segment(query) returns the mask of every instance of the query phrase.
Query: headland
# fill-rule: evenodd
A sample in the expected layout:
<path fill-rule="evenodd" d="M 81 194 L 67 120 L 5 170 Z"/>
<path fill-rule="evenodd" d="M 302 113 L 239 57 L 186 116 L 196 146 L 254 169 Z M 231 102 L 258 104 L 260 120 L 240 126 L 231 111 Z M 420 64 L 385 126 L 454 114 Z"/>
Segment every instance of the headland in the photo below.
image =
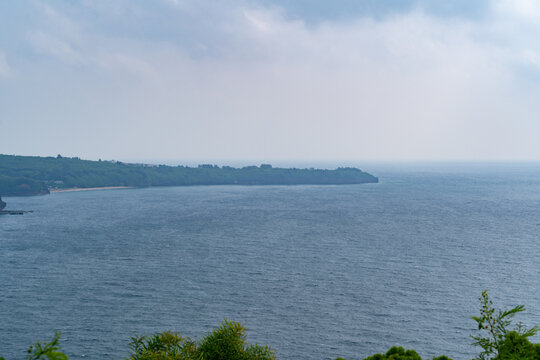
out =
<path fill-rule="evenodd" d="M 52 192 L 98 190 L 159 186 L 227 185 L 335 185 L 377 183 L 378 178 L 357 168 L 343 167 L 331 170 L 325 169 L 315 169 L 281 168 L 266 164 L 239 168 L 209 164 L 203 164 L 196 167 L 125 163 L 117 161 L 94 161 L 59 156 L 55 157 L 0 155 L 0 194 L 7 196 L 21 196 L 47 194 Z"/>

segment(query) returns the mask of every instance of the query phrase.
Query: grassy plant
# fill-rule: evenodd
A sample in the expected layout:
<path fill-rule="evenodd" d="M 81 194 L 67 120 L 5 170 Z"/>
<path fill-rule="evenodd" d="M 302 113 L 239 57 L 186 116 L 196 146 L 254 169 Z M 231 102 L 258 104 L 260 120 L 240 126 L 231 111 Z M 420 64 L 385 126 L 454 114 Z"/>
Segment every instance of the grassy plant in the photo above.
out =
<path fill-rule="evenodd" d="M 130 343 L 131 355 L 127 360 L 248 360 L 275 360 L 274 352 L 267 346 L 251 345 L 247 343 L 245 335 L 245 328 L 239 323 L 232 321 L 224 320 L 220 326 L 205 337 L 198 343 L 174 333 L 168 331 L 148 337 L 136 337 L 132 338 Z"/>
<path fill-rule="evenodd" d="M 388 350 L 385 354 L 376 354 L 368 357 L 363 360 L 422 360 L 418 353 L 415 351 L 410 349 L 406 350 L 402 347 L 398 347 L 394 346 Z M 433 358 L 433 360 L 453 360 L 444 355 L 437 357 Z"/>
<path fill-rule="evenodd" d="M 238 322 L 224 320 L 219 327 L 215 329 L 200 341 L 195 341 L 183 337 L 176 332 L 167 331 L 150 336 L 132 337 L 129 345 L 131 352 L 128 360 L 277 360 L 274 351 L 267 346 L 253 345 L 247 343 L 246 336 L 246 328 Z M 512 321 L 515 315 L 525 310 L 524 306 L 520 305 L 508 310 L 497 310 L 490 299 L 487 290 L 482 293 L 480 299 L 480 316 L 472 316 L 478 326 L 479 335 L 470 336 L 475 340 L 473 344 L 481 347 L 482 351 L 474 360 L 540 360 L 540 344 L 532 344 L 528 339 L 540 330 L 537 326 L 527 329 L 520 323 L 512 327 Z M 52 340 L 44 345 L 39 342 L 31 346 L 28 350 L 27 360 L 67 360 L 68 356 L 61 352 L 59 343 L 60 333 L 56 332 Z M 384 354 L 376 354 L 368 357 L 363 360 L 422 360 L 415 350 L 406 350 L 401 347 L 392 347 Z M 432 360 L 452 360 L 446 356 L 438 356 Z M 340 357 L 334 360 L 346 360 Z"/>
<path fill-rule="evenodd" d="M 482 348 L 483 350 L 476 359 L 481 360 L 497 359 L 499 360 L 514 359 L 510 356 L 526 355 L 523 352 L 526 347 L 525 344 L 530 344 L 528 337 L 532 336 L 538 332 L 539 328 L 535 327 L 527 329 L 520 323 L 512 328 L 512 320 L 515 315 L 525 310 L 524 305 L 519 305 L 509 310 L 498 310 L 494 308 L 493 303 L 489 298 L 487 290 L 485 290 L 479 299 L 481 304 L 480 312 L 480 316 L 472 316 L 472 319 L 476 321 L 478 326 L 479 335 L 472 335 L 473 344 Z"/>
<path fill-rule="evenodd" d="M 27 360 L 36 360 L 40 359 L 55 360 L 66 360 L 69 358 L 65 354 L 60 351 L 59 339 L 60 337 L 60 332 L 56 331 L 52 341 L 44 345 L 42 345 L 39 341 L 35 344 L 30 346 L 28 350 Z"/>
<path fill-rule="evenodd" d="M 130 360 L 186 360 L 197 359 L 197 348 L 195 342 L 176 333 L 167 331 L 151 336 L 132 337 L 129 345 L 131 352 Z"/>

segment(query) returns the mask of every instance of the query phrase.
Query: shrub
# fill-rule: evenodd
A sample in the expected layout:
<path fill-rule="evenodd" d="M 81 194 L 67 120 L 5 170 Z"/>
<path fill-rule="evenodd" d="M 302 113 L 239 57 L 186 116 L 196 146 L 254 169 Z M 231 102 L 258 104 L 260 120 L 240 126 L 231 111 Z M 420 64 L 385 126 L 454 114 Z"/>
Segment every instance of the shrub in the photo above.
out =
<path fill-rule="evenodd" d="M 239 323 L 232 321 L 224 320 L 219 327 L 211 332 L 199 342 L 183 337 L 176 332 L 167 331 L 150 336 L 132 337 L 129 346 L 131 350 L 130 357 L 126 360 L 277 360 L 274 352 L 267 346 L 251 345 L 246 342 L 246 328 Z M 527 329 L 520 323 L 511 328 L 513 318 L 516 314 L 525 310 L 524 306 L 520 305 L 508 310 L 498 310 L 494 308 L 486 289 L 479 299 L 481 304 L 480 316 L 471 316 L 477 323 L 480 334 L 471 336 L 475 340 L 473 344 L 481 347 L 482 351 L 474 360 L 540 360 L 540 344 L 534 344 L 529 341 L 529 337 L 540 331 L 538 327 Z M 59 341 L 60 333 L 56 332 L 51 342 L 42 345 L 39 341 L 28 349 L 27 360 L 68 360 L 67 356 L 60 351 Z M 384 354 L 375 354 L 363 360 L 422 360 L 416 351 L 393 346 Z M 453 360 L 444 355 L 433 358 L 433 360 Z M 334 360 L 346 360 L 339 357 Z"/>
<path fill-rule="evenodd" d="M 201 360 L 272 360 L 276 358 L 273 352 L 268 346 L 262 347 L 258 345 L 247 345 L 245 337 L 245 329 L 240 323 L 224 320 L 218 329 L 216 329 L 202 340 L 198 348 L 198 353 Z"/>
<path fill-rule="evenodd" d="M 40 359 L 55 360 L 68 360 L 68 356 L 61 352 L 59 344 L 60 332 L 56 331 L 52 341 L 48 343 L 43 346 L 39 341 L 35 344 L 29 347 L 28 351 L 27 360 L 36 360 Z"/>
<path fill-rule="evenodd" d="M 498 356 L 494 358 L 497 360 L 540 360 L 540 344 L 532 344 L 527 337 L 515 331 L 509 331 L 500 344 Z"/>
<path fill-rule="evenodd" d="M 189 339 L 184 338 L 176 333 L 167 331 L 151 336 L 132 337 L 129 346 L 132 353 L 129 359 L 132 360 L 187 360 L 196 359 L 197 349 L 195 342 Z"/>
<path fill-rule="evenodd" d="M 536 326 L 530 329 L 525 329 L 521 323 L 511 329 L 512 319 L 516 314 L 525 310 L 524 305 L 519 305 L 509 310 L 497 310 L 493 307 L 493 303 L 489 298 L 487 290 L 485 290 L 479 299 L 481 304 L 480 312 L 480 316 L 472 316 L 472 319 L 476 321 L 478 326 L 478 330 L 483 333 L 471 336 L 474 341 L 473 345 L 480 346 L 483 350 L 475 360 L 481 360 L 498 359 L 496 360 L 525 359 L 532 353 L 530 349 L 535 347 L 529 342 L 528 337 L 532 336 L 538 332 L 539 328 Z"/>
<path fill-rule="evenodd" d="M 412 350 L 406 350 L 402 347 L 396 347 L 394 346 L 388 350 L 385 354 L 376 354 L 368 357 L 363 360 L 422 360 L 416 351 Z M 433 359 L 434 360 L 452 360 L 446 356 L 440 356 Z"/>
<path fill-rule="evenodd" d="M 144 336 L 131 338 L 130 346 L 131 350 L 131 355 L 127 360 L 275 360 L 274 352 L 267 346 L 251 345 L 247 344 L 245 336 L 245 329 L 240 323 L 224 320 L 220 326 L 201 340 L 199 344 L 192 340 L 172 332 L 168 331 L 148 337 Z"/>

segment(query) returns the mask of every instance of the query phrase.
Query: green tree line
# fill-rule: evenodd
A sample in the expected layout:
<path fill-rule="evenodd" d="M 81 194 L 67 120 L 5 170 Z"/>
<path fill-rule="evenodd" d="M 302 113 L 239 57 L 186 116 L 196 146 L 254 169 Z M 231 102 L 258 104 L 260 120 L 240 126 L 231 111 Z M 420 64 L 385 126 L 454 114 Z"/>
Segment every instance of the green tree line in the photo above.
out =
<path fill-rule="evenodd" d="M 59 156 L 55 157 L 43 157 L 0 155 L 0 195 L 33 195 L 47 193 L 52 188 L 83 188 L 117 186 L 143 187 L 154 186 L 224 185 L 290 185 L 307 184 L 330 185 L 377 182 L 379 178 L 355 168 L 339 168 L 334 170 L 316 169 L 277 168 L 268 164 L 238 168 L 205 164 L 196 167 L 134 164 L 106 161 L 92 161 Z"/>
<path fill-rule="evenodd" d="M 268 346 L 249 344 L 246 340 L 246 329 L 239 323 L 232 321 L 224 320 L 221 325 L 199 341 L 186 338 L 175 332 L 166 331 L 149 336 L 132 337 L 129 344 L 130 354 L 126 360 L 275 360 L 276 356 L 274 351 Z M 474 345 L 478 346 L 482 351 L 473 360 L 540 360 L 540 344 L 532 344 L 528 338 L 538 333 L 539 327 L 527 329 L 520 323 L 512 325 L 513 316 L 525 310 L 524 306 L 520 305 L 508 310 L 495 309 L 485 290 L 480 297 L 480 316 L 472 316 L 478 327 L 477 332 L 471 336 Z M 62 352 L 59 343 L 60 335 L 57 331 L 51 342 L 44 344 L 37 342 L 28 349 L 27 360 L 67 360 L 68 356 Z M 374 354 L 363 360 L 423 360 L 415 350 L 394 346 L 385 353 Z M 433 357 L 433 360 L 453 360 L 445 355 Z M 336 360 L 346 360 L 339 356 Z"/>

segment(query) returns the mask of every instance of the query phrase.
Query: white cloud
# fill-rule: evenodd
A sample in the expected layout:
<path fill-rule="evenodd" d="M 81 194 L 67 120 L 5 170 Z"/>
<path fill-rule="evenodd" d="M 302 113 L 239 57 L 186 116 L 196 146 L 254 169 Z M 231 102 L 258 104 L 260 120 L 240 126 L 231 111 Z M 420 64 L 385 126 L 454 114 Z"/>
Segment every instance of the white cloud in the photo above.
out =
<path fill-rule="evenodd" d="M 33 46 L 39 53 L 51 55 L 67 63 L 80 64 L 85 62 L 84 56 L 70 44 L 68 42 L 49 34 L 39 31 L 29 34 L 29 39 Z"/>
<path fill-rule="evenodd" d="M 377 20 L 364 18 L 342 22 L 325 22 L 315 25 L 287 19 L 279 9 L 238 6 L 223 14 L 193 7 L 188 16 L 208 16 L 200 19 L 209 25 L 193 36 L 193 47 L 201 51 L 194 54 L 189 41 L 175 41 L 174 37 L 153 40 L 130 37 L 114 37 L 76 25 L 74 20 L 55 12 L 50 24 L 32 32 L 31 41 L 36 49 L 70 64 L 78 64 L 84 87 L 73 86 L 73 81 L 61 73 L 51 74 L 43 89 L 36 89 L 33 111 L 48 119 L 48 128 L 59 129 L 43 147 L 50 147 L 61 138 L 75 138 L 66 152 L 89 157 L 141 158 L 192 157 L 214 159 L 238 158 L 269 159 L 305 158 L 310 159 L 497 159 L 540 158 L 540 149 L 533 135 L 540 132 L 534 116 L 540 109 L 533 96 L 538 89 L 525 88 L 515 69 L 525 63 L 536 68 L 540 63 L 537 46 L 533 43 L 507 45 L 508 26 L 496 21 L 502 14 L 480 21 L 433 17 L 419 10 Z M 82 129 L 88 122 L 94 124 L 96 136 L 101 135 L 100 154 Z M 179 12 L 167 28 L 173 30 L 185 23 L 195 26 Z M 45 101 L 42 93 L 56 94 Z M 65 98 L 71 99 L 72 108 L 66 105 Z M 21 125 L 19 133 L 30 128 Z M 49 70 L 34 68 L 34 73 Z"/>
<path fill-rule="evenodd" d="M 494 2 L 494 7 L 496 11 L 500 14 L 504 16 L 514 16 L 520 18 L 521 20 L 525 19 L 531 21 L 540 22 L 540 3 L 536 0 L 498 0 Z"/>

